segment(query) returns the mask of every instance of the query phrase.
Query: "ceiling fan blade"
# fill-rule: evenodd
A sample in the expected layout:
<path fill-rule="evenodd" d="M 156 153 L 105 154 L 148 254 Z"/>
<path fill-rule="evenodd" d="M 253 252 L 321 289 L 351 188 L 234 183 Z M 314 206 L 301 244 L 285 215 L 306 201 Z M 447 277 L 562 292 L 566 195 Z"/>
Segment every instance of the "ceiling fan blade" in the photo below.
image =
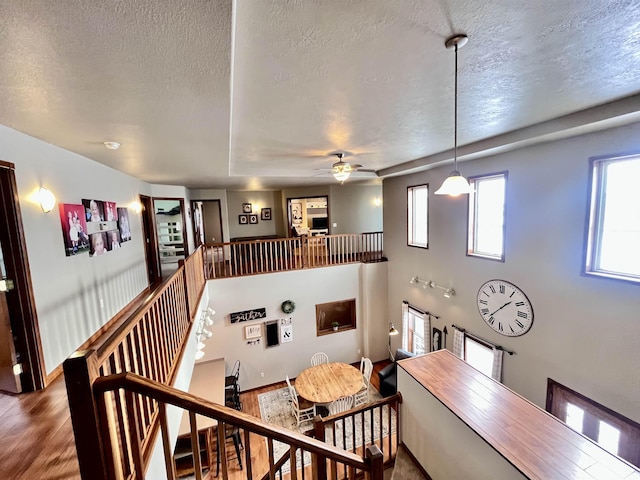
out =
<path fill-rule="evenodd" d="M 365 172 L 374 173 L 377 171 L 373 169 L 357 168 L 353 171 L 361 172 Z"/>

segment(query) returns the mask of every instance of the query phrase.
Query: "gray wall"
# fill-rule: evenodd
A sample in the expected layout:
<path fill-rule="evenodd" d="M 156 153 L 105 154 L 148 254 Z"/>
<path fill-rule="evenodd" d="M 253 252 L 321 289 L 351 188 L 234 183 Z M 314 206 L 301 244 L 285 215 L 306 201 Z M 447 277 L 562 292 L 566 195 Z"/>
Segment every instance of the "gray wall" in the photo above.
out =
<path fill-rule="evenodd" d="M 467 197 L 454 199 L 432 195 L 450 171 L 450 166 L 384 180 L 384 213 L 385 253 L 389 260 L 389 319 L 400 325 L 400 304 L 403 299 L 442 317 L 431 325 L 440 328 L 456 324 L 516 352 L 513 356 L 504 355 L 504 384 L 544 408 L 548 376 L 634 420 L 640 421 L 638 369 L 640 358 L 640 285 L 581 276 L 587 203 L 589 157 L 640 150 L 640 124 L 535 146 L 459 165 L 463 175 L 470 176 L 508 170 L 506 229 L 506 259 L 504 263 L 466 256 Z M 495 278 L 506 279 L 522 288 L 532 303 L 535 317 L 531 330 L 522 337 L 511 338 L 499 335 L 484 323 L 476 308 L 476 293 L 483 282 Z M 429 250 L 406 247 L 406 186 L 430 183 L 429 232 Z M 447 301 L 439 290 L 426 290 L 408 284 L 413 274 L 455 288 L 457 294 Z M 396 336 L 393 345 L 398 347 L 402 336 Z"/>
<path fill-rule="evenodd" d="M 228 213 L 230 234 L 228 238 L 263 236 L 277 235 L 282 233 L 281 216 L 281 212 L 277 211 L 281 204 L 280 191 L 227 191 L 228 205 Z M 251 203 L 253 211 L 258 217 L 258 224 L 253 224 L 241 225 L 238 219 L 238 215 L 243 214 L 242 207 L 242 203 Z M 261 220 L 261 208 L 272 208 L 272 220 Z"/>

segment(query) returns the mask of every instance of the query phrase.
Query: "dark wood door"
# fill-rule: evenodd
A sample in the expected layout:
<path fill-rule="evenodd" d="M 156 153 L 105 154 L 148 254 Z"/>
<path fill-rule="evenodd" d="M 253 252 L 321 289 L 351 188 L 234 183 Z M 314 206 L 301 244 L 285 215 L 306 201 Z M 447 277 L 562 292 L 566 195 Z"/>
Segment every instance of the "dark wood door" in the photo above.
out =
<path fill-rule="evenodd" d="M 143 232 L 148 279 L 150 287 L 155 285 L 161 281 L 161 277 L 160 270 L 158 252 L 157 237 L 155 231 L 155 219 L 153 209 L 152 198 L 144 195 L 139 195 L 140 202 L 142 207 L 141 212 L 142 234 Z"/>

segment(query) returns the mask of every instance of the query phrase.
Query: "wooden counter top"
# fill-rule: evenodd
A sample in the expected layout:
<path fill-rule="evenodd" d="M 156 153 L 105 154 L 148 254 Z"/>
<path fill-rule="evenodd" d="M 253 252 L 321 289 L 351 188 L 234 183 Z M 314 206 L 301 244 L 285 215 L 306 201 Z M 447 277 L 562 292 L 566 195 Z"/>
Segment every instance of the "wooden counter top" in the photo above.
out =
<path fill-rule="evenodd" d="M 609 453 L 585 437 L 571 429 L 558 419 L 501 384 L 482 374 L 447 350 L 440 351 L 400 361 L 398 365 L 526 477 L 534 479 L 592 479 L 612 480 L 617 479 L 640 480 L 640 472 L 621 459 Z"/>

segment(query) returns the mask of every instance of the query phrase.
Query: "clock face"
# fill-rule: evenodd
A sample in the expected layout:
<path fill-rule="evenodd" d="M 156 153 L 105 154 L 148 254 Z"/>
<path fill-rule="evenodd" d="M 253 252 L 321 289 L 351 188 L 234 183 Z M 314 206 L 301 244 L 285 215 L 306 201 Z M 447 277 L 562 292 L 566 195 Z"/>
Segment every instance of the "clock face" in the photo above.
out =
<path fill-rule="evenodd" d="M 533 310 L 530 302 L 522 290 L 516 286 L 504 280 L 490 280 L 481 286 L 477 295 L 477 304 L 478 310 L 484 321 L 493 329 L 499 333 L 508 336 L 519 336 L 525 334 L 531 327 L 533 320 Z"/>

